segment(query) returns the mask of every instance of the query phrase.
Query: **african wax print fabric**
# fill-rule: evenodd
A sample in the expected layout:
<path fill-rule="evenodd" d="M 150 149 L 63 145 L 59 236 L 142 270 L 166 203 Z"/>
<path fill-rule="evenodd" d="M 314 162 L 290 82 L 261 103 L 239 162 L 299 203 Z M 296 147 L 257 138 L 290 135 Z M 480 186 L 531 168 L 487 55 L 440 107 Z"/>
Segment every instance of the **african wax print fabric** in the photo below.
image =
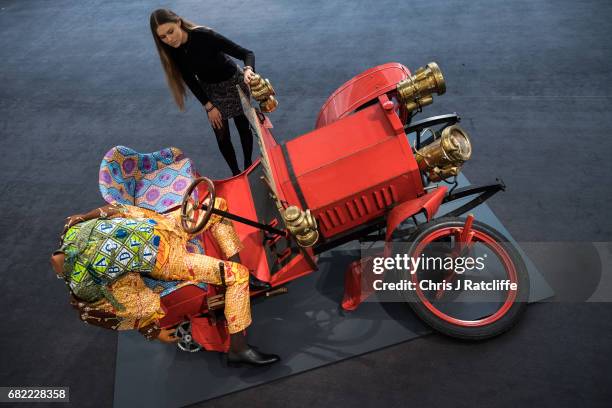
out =
<path fill-rule="evenodd" d="M 146 327 L 164 316 L 160 303 L 160 298 L 185 285 L 193 284 L 205 289 L 206 282 L 217 285 L 226 284 L 225 314 L 230 334 L 242 331 L 251 323 L 248 269 L 240 264 L 190 252 L 185 244 L 189 237 L 180 226 L 180 211 L 163 214 L 132 206 L 124 206 L 122 218 L 97 219 L 76 224 L 67 231 L 61 250 L 65 253 L 65 274 L 70 287 L 78 298 L 89 303 L 80 308 L 81 319 L 89 323 L 118 330 L 135 329 Z M 211 231 L 226 255 L 239 251 L 242 247 L 230 221 L 213 214 L 209 224 Z M 227 210 L 226 201 L 218 197 L 214 207 Z M 221 278 L 221 263 L 224 269 L 224 279 Z"/>
<path fill-rule="evenodd" d="M 159 297 L 163 297 L 185 286 L 194 284 L 203 290 L 208 290 L 208 284 L 204 282 L 184 281 L 166 281 L 152 278 L 143 274 L 142 278 L 146 286 L 152 290 L 156 293 L 159 293 Z"/>
<path fill-rule="evenodd" d="M 159 213 L 165 213 L 179 205 L 185 192 L 198 174 L 191 160 L 185 157 L 182 151 L 175 147 L 170 147 L 151 153 L 140 153 L 126 146 L 115 146 L 106 153 L 100 165 L 99 178 L 99 189 L 105 201 L 111 204 L 115 204 L 140 207 Z M 204 253 L 203 246 L 199 236 L 195 236 L 188 241 L 186 245 L 190 252 Z"/>
<path fill-rule="evenodd" d="M 164 312 L 161 307 L 159 295 L 144 284 L 141 273 L 127 273 L 111 284 L 110 289 L 117 300 L 123 307 L 122 311 L 117 309 L 107 299 L 103 298 L 95 302 L 84 302 L 73 297 L 70 303 L 79 311 L 80 319 L 89 324 L 113 330 L 123 330 L 152 328 L 158 319 L 164 316 Z M 148 329 L 140 332 L 147 337 Z"/>
<path fill-rule="evenodd" d="M 100 299 L 104 294 L 104 286 L 110 283 L 128 272 L 149 273 L 154 269 L 160 237 L 154 233 L 154 228 L 157 222 L 151 219 L 114 218 L 110 219 L 98 219 L 77 224 L 69 229 L 65 236 L 61 250 L 66 254 L 64 268 L 68 283 L 75 296 L 86 301 L 94 301 Z"/>
<path fill-rule="evenodd" d="M 238 263 L 227 261 L 222 261 L 216 258 L 200 254 L 188 252 L 185 246 L 185 242 L 188 236 L 180 226 L 180 211 L 175 211 L 164 214 L 157 214 L 142 208 L 127 206 L 127 211 L 130 216 L 141 217 L 151 217 L 158 221 L 154 231 L 160 236 L 156 265 L 151 274 L 144 279 L 146 285 L 154 290 L 167 293 L 186 284 L 204 282 L 216 285 L 226 284 L 224 313 L 228 324 L 228 332 L 233 333 L 240 332 L 251 324 L 249 281 L 249 270 L 244 266 Z M 226 256 L 230 256 L 240 251 L 243 247 L 230 220 L 224 219 L 217 215 L 213 215 L 208 225 L 215 239 Z M 227 210 L 227 203 L 223 198 L 217 197 L 215 203 L 215 208 Z M 181 281 L 172 289 L 171 285 L 164 289 L 163 281 L 172 282 Z M 221 279 L 220 264 L 224 266 L 224 280 Z M 155 283 L 147 278 L 155 278 Z"/>
<path fill-rule="evenodd" d="M 209 256 L 187 252 L 175 235 L 170 235 L 168 242 L 163 236 L 160 243 L 158 261 L 156 267 L 151 276 L 157 279 L 166 280 L 181 280 L 202 281 L 217 285 L 225 284 L 225 304 L 224 313 L 230 334 L 237 333 L 243 330 L 251 324 L 249 280 L 249 270 L 244 265 L 229 261 L 224 261 Z M 223 280 L 221 276 L 221 265 L 223 265 Z"/>
<path fill-rule="evenodd" d="M 99 178 L 99 187 L 104 200 L 111 204 L 118 204 L 135 205 L 162 213 L 180 205 L 183 195 L 193 180 L 196 173 L 191 160 L 185 157 L 180 149 L 173 147 L 166 148 L 152 153 L 140 153 L 126 146 L 116 146 L 106 153 L 100 165 Z"/>

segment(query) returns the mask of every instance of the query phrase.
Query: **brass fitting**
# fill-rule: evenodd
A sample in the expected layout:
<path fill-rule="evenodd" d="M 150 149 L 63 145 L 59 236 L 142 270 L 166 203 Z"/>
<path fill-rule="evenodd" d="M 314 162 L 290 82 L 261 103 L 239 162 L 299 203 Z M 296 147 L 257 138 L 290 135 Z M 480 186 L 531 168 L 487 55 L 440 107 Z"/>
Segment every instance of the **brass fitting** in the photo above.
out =
<path fill-rule="evenodd" d="M 319 237 L 316 220 L 312 215 L 308 209 L 304 211 L 295 206 L 288 206 L 283 212 L 283 217 L 288 230 L 296 239 L 299 245 L 303 247 L 310 247 L 316 243 Z"/>
<path fill-rule="evenodd" d="M 428 176 L 431 181 L 438 181 L 449 177 L 458 175 L 462 165 L 465 161 L 469 160 L 472 152 L 471 143 L 467 133 L 457 125 L 453 125 L 443 129 L 441 136 L 433 142 L 422 148 L 415 153 L 416 160 L 421 170 L 427 172 Z"/>
<path fill-rule="evenodd" d="M 275 92 L 269 80 L 267 79 L 263 79 L 259 74 L 255 74 L 253 78 L 249 84 L 251 92 L 253 98 L 259 102 L 260 108 L 262 112 L 268 113 L 273 111 L 278 107 L 278 102 L 274 96 Z"/>
<path fill-rule="evenodd" d="M 446 90 L 445 81 L 441 71 L 436 62 L 432 62 L 423 67 L 419 68 L 414 75 L 407 78 L 399 83 L 396 88 L 398 93 L 398 98 L 400 102 L 404 104 L 408 112 L 414 111 L 430 104 L 434 101 L 432 95 L 434 92 L 440 95 L 444 94 Z"/>

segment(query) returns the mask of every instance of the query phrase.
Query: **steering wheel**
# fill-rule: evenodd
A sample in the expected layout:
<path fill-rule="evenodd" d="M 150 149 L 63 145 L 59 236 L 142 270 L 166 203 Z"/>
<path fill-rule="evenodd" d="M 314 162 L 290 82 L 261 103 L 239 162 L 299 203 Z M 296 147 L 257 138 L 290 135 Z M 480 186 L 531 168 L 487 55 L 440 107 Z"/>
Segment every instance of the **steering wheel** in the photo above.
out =
<path fill-rule="evenodd" d="M 215 187 L 212 181 L 205 177 L 199 177 L 193 181 L 184 194 L 181 206 L 181 226 L 188 234 L 196 234 L 203 230 L 212 215 L 216 196 Z M 203 195 L 201 203 L 197 198 L 198 194 L 192 197 L 194 191 L 198 193 L 196 189 L 202 182 L 206 182 L 208 193 L 206 200 L 203 199 L 207 195 Z M 203 214 L 199 214 L 205 201 L 209 202 L 203 210 Z"/>

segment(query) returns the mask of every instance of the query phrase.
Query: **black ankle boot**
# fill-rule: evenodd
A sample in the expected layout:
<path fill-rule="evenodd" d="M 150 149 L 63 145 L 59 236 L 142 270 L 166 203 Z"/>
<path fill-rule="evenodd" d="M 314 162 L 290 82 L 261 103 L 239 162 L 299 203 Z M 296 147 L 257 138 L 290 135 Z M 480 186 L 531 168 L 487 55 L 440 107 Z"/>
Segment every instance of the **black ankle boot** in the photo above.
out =
<path fill-rule="evenodd" d="M 268 354 L 262 353 L 258 351 L 251 347 L 239 352 L 234 352 L 230 350 L 227 356 L 227 361 L 229 366 L 238 366 L 242 364 L 247 364 L 255 366 L 263 366 L 272 364 L 280 360 L 279 356 L 272 354 Z"/>
<path fill-rule="evenodd" d="M 249 287 L 251 291 L 269 290 L 271 287 L 270 283 L 262 281 L 258 279 L 255 276 L 251 275 L 249 277 Z"/>

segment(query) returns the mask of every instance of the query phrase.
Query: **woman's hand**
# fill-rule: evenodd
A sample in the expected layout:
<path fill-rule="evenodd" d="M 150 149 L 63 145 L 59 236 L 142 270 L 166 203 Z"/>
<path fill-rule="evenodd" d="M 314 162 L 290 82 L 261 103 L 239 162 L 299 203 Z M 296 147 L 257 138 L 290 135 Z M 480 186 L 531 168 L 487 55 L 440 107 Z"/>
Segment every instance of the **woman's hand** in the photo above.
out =
<path fill-rule="evenodd" d="M 255 75 L 255 74 L 252 69 L 253 68 L 247 67 L 246 66 L 243 72 L 244 74 L 244 81 L 246 85 L 250 85 L 251 80 L 254 79 Z"/>
<path fill-rule="evenodd" d="M 209 111 L 207 112 L 209 121 L 214 129 L 220 129 L 222 126 L 222 119 L 223 119 L 220 111 L 215 107 L 214 107 Z"/>

